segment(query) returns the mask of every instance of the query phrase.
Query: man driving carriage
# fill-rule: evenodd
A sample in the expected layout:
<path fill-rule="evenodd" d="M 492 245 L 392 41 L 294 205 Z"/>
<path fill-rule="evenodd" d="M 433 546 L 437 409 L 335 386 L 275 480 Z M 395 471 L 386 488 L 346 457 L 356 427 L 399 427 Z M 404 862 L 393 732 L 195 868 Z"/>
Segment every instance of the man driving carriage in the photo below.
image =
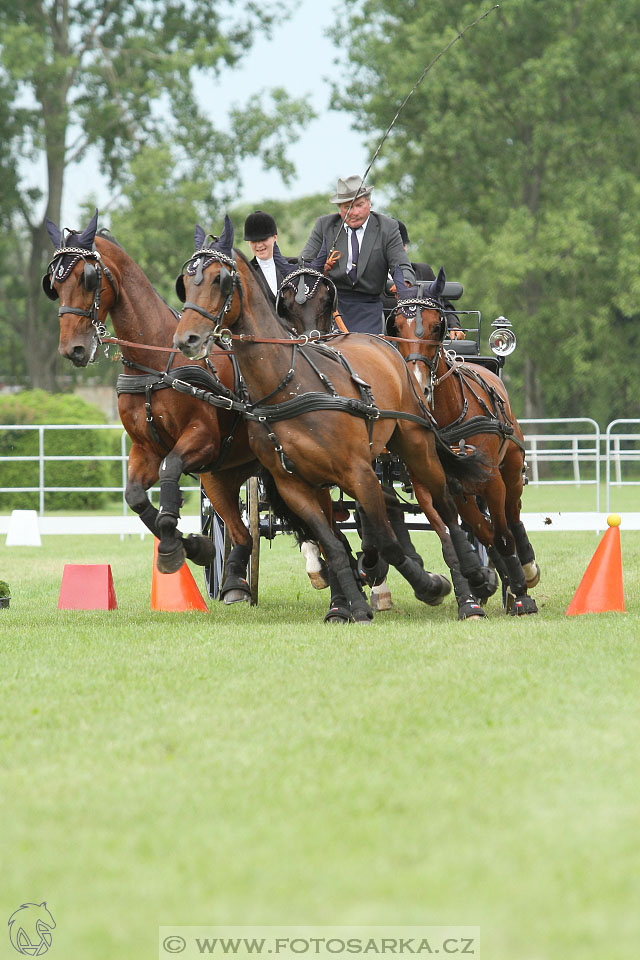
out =
<path fill-rule="evenodd" d="M 382 297 L 389 273 L 400 268 L 407 284 L 415 284 L 415 275 L 401 240 L 397 221 L 371 210 L 371 188 L 358 175 L 338 179 L 336 192 L 329 201 L 337 206 L 339 212 L 318 218 L 301 255 L 305 261 L 316 258 L 324 243 L 332 262 L 326 273 L 336 285 L 340 313 L 349 332 L 383 333 L 383 312 Z"/>

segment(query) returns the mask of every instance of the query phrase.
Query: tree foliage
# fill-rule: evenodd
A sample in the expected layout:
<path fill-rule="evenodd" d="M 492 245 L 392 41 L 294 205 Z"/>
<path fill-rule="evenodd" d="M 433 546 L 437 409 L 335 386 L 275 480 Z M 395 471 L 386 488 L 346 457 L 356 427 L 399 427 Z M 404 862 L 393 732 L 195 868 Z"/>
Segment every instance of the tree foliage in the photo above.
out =
<path fill-rule="evenodd" d="M 55 382 L 57 339 L 50 306 L 41 296 L 40 281 L 50 250 L 43 217 L 59 222 L 65 180 L 90 149 L 97 150 L 99 171 L 126 197 L 140 190 L 151 200 L 163 199 L 164 225 L 149 206 L 149 215 L 165 233 L 176 220 L 176 210 L 170 208 L 170 197 L 202 189 L 201 204 L 230 197 L 237 186 L 240 161 L 248 156 L 260 156 L 264 167 L 278 169 L 286 180 L 293 172 L 285 151 L 312 112 L 304 102 L 292 100 L 281 90 L 257 93 L 245 110 L 238 106 L 232 110 L 228 129 L 217 128 L 215 120 L 215 79 L 223 68 L 232 66 L 249 51 L 254 36 L 269 29 L 275 13 L 284 14 L 281 2 L 251 3 L 160 0 L 109 0 L 105 4 L 88 5 L 77 0 L 0 0 L 0 224 L 20 254 L 20 269 L 2 285 L 12 284 L 12 302 L 23 301 L 24 312 L 11 317 L 28 342 L 27 365 L 34 385 L 52 388 Z M 46 192 L 27 187 L 26 163 L 46 164 Z M 141 168 L 154 182 L 135 187 Z"/>
<path fill-rule="evenodd" d="M 373 167 L 370 179 L 388 192 L 394 213 L 404 219 L 416 244 L 413 257 L 444 264 L 450 276 L 465 283 L 465 305 L 481 304 L 490 318 L 504 313 L 515 323 L 520 345 L 508 366 L 520 415 L 589 415 L 601 420 L 640 414 L 640 405 L 631 374 L 640 359 L 638 329 L 640 190 L 638 179 L 640 128 L 635 82 L 640 64 L 640 0 L 507 0 L 450 48 L 409 99 Z M 373 150 L 402 101 L 431 59 L 488 6 L 461 0 L 346 0 L 349 24 L 336 28 L 334 40 L 343 46 L 353 79 L 335 93 L 338 105 L 351 112 Z"/>

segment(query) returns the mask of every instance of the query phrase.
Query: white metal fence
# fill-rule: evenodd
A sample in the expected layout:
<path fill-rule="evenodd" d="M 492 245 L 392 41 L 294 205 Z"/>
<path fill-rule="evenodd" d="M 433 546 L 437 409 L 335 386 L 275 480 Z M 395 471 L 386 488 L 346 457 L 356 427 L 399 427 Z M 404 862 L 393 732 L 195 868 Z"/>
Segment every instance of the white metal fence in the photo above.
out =
<path fill-rule="evenodd" d="M 123 516 L 129 512 L 124 497 L 129 441 L 121 425 L 0 425 L 0 451 L 5 432 L 38 432 L 38 453 L 28 456 L 0 455 L 0 494 L 27 492 L 38 493 L 39 515 L 45 515 L 45 494 L 69 492 L 100 492 L 116 494 L 121 499 Z M 575 484 L 592 486 L 594 493 L 594 510 L 599 513 L 603 462 L 605 467 L 606 510 L 610 509 L 611 489 L 625 486 L 640 486 L 640 469 L 636 469 L 631 476 L 628 467 L 640 464 L 640 419 L 617 419 L 608 425 L 603 436 L 597 422 L 589 418 L 557 418 L 539 420 L 525 419 L 519 420 L 525 434 L 527 470 L 531 485 L 558 484 Z M 120 453 L 111 455 L 68 456 L 47 454 L 47 435 L 49 431 L 91 430 L 115 432 L 120 439 Z M 113 486 L 55 486 L 47 483 L 47 464 L 62 462 L 100 461 L 119 462 L 121 483 Z M 2 465 L 11 462 L 38 463 L 38 484 L 10 487 L 2 483 Z M 183 488 L 186 493 L 199 488 L 191 483 Z M 157 493 L 160 488 L 153 488 L 152 493 Z"/>

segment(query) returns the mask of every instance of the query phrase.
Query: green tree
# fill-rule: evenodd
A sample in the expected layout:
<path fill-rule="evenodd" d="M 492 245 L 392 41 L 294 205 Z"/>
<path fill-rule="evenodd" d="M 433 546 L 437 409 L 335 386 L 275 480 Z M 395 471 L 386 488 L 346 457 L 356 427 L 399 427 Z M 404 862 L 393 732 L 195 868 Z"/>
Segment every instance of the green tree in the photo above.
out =
<path fill-rule="evenodd" d="M 111 187 L 134 191 L 135 164 L 144 150 L 147 160 L 144 172 L 154 171 L 148 157 L 170 155 L 170 175 L 162 165 L 163 189 L 169 199 L 175 187 L 183 190 L 190 179 L 208 183 L 208 195 L 223 198 L 238 175 L 238 163 L 247 155 L 258 155 L 266 167 L 279 169 L 285 179 L 292 173 L 285 150 L 311 112 L 302 102 L 290 100 L 281 90 L 256 96 L 247 108 L 233 110 L 228 131 L 219 131 L 198 103 L 198 89 L 247 53 L 257 32 L 268 32 L 275 12 L 282 16 L 282 3 L 238 4 L 231 1 L 214 5 L 204 0 L 155 0 L 114 0 L 93 6 L 70 0 L 23 0 L 18 4 L 0 0 L 0 226 L 16 252 L 17 270 L 9 276 L 2 270 L 6 320 L 13 320 L 27 346 L 26 363 L 33 385 L 53 389 L 56 382 L 57 325 L 52 321 L 51 306 L 43 298 L 39 283 L 51 250 L 44 223 L 45 216 L 59 224 L 65 179 L 90 148 L 98 150 L 100 172 L 108 177 Z M 45 193 L 25 187 L 25 162 L 46 163 Z M 166 202 L 159 236 L 176 221 L 176 213 Z M 6 313 L 9 296 L 13 310 Z"/>
<path fill-rule="evenodd" d="M 469 32 L 440 59 L 407 103 L 372 169 L 371 180 L 388 191 L 390 208 L 407 223 L 416 246 L 414 258 L 445 265 L 450 277 L 465 283 L 464 305 L 481 305 L 490 318 L 503 312 L 516 324 L 520 347 L 507 366 L 521 416 L 590 415 L 601 420 L 640 413 L 632 372 L 640 360 L 637 324 L 640 267 L 637 240 L 640 224 L 638 169 L 640 130 L 635 82 L 640 64 L 640 0 L 507 0 Z M 488 5 L 460 0 L 346 0 L 350 27 L 335 28 L 334 40 L 344 48 L 352 79 L 344 86 L 336 85 L 337 104 L 354 114 L 357 125 L 368 137 L 372 152 L 401 102 L 432 58 Z"/>

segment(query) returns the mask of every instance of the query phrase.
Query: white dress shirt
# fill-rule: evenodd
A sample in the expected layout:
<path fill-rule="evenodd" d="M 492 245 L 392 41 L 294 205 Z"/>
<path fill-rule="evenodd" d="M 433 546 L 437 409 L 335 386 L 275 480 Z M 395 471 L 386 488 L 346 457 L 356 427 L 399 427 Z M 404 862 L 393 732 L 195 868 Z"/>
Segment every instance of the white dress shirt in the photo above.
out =
<path fill-rule="evenodd" d="M 278 287 L 278 283 L 275 264 L 273 257 L 272 258 L 265 260 L 257 258 L 257 262 L 262 271 L 267 282 L 274 295 L 277 294 Z"/>

